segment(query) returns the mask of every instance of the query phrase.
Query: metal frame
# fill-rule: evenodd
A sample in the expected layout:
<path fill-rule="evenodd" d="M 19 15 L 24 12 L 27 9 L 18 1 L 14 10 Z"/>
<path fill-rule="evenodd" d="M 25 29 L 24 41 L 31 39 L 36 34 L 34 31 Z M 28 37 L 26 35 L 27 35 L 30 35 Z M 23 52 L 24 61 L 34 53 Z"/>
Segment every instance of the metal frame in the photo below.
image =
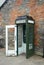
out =
<path fill-rule="evenodd" d="M 17 51 L 17 36 L 16 36 L 17 35 L 17 28 L 16 25 L 6 25 L 6 56 L 10 56 L 10 55 L 17 55 L 17 52 L 16 51 Z M 14 50 L 8 50 L 8 30 L 9 28 L 14 28 L 15 30 L 14 30 Z M 16 37 L 16 38 L 15 37 Z"/>

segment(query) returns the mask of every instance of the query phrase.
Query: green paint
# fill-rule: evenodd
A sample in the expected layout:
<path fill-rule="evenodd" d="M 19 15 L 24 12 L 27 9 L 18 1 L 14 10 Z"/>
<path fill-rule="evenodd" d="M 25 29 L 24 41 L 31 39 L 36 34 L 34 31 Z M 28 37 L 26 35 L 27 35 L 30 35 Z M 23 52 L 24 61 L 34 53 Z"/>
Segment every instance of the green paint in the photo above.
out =
<path fill-rule="evenodd" d="M 23 23 L 16 23 L 17 25 L 17 57 L 18 55 L 18 24 L 22 24 L 24 26 L 23 29 L 23 40 L 25 44 L 26 42 L 26 58 L 28 58 L 34 55 L 34 46 L 35 48 L 34 43 L 34 23 L 29 23 L 31 22 L 27 23 L 29 22 L 27 21 L 32 19 L 32 21 L 34 21 L 33 18 L 30 18 L 26 16 L 27 17 L 21 18 L 20 16 L 20 19 L 15 20 L 17 21 L 21 20 L 20 21 L 23 19 L 25 19 L 26 22 L 25 23 L 21 22 Z"/>

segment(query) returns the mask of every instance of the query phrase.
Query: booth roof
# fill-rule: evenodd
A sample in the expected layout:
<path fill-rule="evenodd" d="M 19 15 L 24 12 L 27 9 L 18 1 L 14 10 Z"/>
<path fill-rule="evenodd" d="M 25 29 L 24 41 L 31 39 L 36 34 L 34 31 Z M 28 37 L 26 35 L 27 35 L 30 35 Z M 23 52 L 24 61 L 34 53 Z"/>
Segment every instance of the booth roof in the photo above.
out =
<path fill-rule="evenodd" d="M 34 21 L 34 19 L 30 16 L 25 15 L 23 16 L 18 16 L 16 20 L 20 20 L 27 19 Z"/>

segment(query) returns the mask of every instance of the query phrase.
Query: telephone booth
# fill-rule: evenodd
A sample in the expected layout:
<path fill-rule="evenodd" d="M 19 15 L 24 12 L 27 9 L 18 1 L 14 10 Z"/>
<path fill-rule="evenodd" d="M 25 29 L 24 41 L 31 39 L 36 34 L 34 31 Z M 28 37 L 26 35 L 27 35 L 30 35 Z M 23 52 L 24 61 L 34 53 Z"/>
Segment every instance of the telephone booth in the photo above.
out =
<path fill-rule="evenodd" d="M 26 16 L 21 16 L 17 17 L 16 21 L 15 21 L 17 28 L 17 49 L 16 53 L 17 51 L 17 56 L 20 54 L 24 53 L 25 55 L 26 53 L 26 58 L 28 58 L 33 55 L 34 55 L 34 23 L 35 25 L 34 20 L 31 16 L 28 16 L 24 15 Z"/>

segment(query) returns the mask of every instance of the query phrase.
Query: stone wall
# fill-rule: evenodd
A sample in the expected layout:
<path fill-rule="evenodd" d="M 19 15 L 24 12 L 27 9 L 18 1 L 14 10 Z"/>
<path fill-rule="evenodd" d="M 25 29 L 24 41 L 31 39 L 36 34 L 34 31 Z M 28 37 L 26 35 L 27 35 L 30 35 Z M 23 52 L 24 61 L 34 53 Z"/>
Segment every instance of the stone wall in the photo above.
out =
<path fill-rule="evenodd" d="M 29 16 L 32 16 L 35 19 L 35 45 L 37 45 L 38 43 L 39 38 L 40 37 L 38 33 L 39 25 L 41 24 L 39 22 L 40 22 L 40 20 L 44 20 L 44 0 L 42 0 L 40 1 L 40 0 L 7 0 L 7 3 L 5 3 L 5 5 L 0 9 L 0 31 L 2 29 L 4 30 L 2 32 L 1 34 L 5 40 L 5 26 L 9 24 L 10 25 L 10 24 L 15 24 L 15 20 L 17 18 L 17 16 L 21 16 L 21 15 L 29 15 Z M 42 22 L 42 21 L 41 21 Z M 43 22 L 44 22 L 44 21 Z"/>

